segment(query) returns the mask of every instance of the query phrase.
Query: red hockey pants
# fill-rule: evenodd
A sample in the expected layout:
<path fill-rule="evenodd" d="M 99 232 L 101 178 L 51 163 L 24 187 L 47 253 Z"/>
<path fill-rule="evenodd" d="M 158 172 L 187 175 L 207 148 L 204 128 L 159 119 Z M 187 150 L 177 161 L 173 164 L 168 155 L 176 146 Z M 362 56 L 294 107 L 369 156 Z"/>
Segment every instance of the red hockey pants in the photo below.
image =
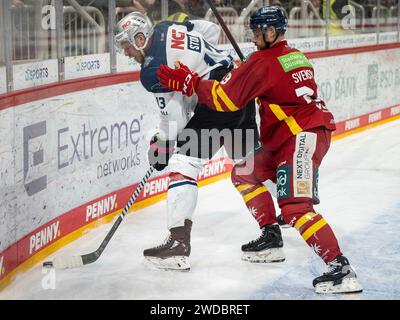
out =
<path fill-rule="evenodd" d="M 321 214 L 315 212 L 313 204 L 319 204 L 318 191 L 318 168 L 330 146 L 331 132 L 322 128 L 318 128 L 300 133 L 286 141 L 277 151 L 271 152 L 261 148 L 256 151 L 244 161 L 235 165 L 232 171 L 232 181 L 234 185 L 241 194 L 248 208 L 261 227 L 276 223 L 276 215 L 273 200 L 267 188 L 262 183 L 267 180 L 275 182 L 277 186 L 277 198 L 280 209 L 285 222 L 296 228 L 309 246 L 327 263 L 336 258 L 341 252 L 336 238 L 331 228 Z"/>

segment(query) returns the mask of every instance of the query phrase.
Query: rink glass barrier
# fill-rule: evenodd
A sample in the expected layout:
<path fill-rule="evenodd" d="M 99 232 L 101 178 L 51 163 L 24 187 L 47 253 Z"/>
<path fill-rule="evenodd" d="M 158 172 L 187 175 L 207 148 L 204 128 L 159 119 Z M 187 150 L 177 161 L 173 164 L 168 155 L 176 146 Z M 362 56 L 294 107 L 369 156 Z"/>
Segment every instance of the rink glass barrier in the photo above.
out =
<path fill-rule="evenodd" d="M 133 10 L 145 10 L 154 22 L 164 19 L 178 19 L 177 10 L 188 12 L 191 17 L 215 21 L 215 17 L 203 1 L 192 1 L 183 8 L 173 1 L 156 0 L 153 7 L 140 0 L 141 7 L 134 9 L 131 1 L 55 0 L 0 0 L 0 134 L 1 138 L 0 151 L 0 289 L 9 283 L 16 272 L 31 267 L 66 244 L 82 236 L 89 228 L 111 220 L 123 207 L 148 167 L 146 155 L 148 144 L 158 122 L 158 108 L 152 95 L 144 90 L 139 83 L 138 64 L 115 52 L 111 30 L 116 21 Z M 369 1 L 349 2 L 350 7 L 334 12 L 329 1 L 280 1 L 290 18 L 287 35 L 290 45 L 305 51 L 315 67 L 320 96 L 326 101 L 337 122 L 337 134 L 344 134 L 400 115 L 400 84 L 399 1 Z M 224 1 L 217 2 L 217 7 L 245 56 L 254 51 L 248 26 L 249 16 L 261 5 L 279 1 Z M 135 208 L 151 204 L 163 198 L 168 185 L 166 172 L 157 175 L 145 186 L 145 192 Z M 205 182 L 228 175 L 232 165 L 222 156 L 206 165 L 200 177 Z M 238 58 L 222 32 L 218 47 L 228 50 Z"/>
<path fill-rule="evenodd" d="M 29 0 L 0 0 L 0 7 L 0 94 L 66 80 L 95 76 L 111 73 L 139 70 L 139 64 L 115 52 L 112 31 L 116 21 L 133 11 L 145 12 L 154 23 L 167 19 L 179 21 L 184 17 L 181 13 L 186 13 L 191 19 L 217 20 L 205 0 Z M 289 26 L 286 35 L 292 46 L 304 51 L 315 51 L 400 42 L 400 0 L 348 0 L 346 5 L 338 8 L 334 0 L 215 0 L 215 5 L 235 39 L 239 43 L 249 43 L 247 53 L 254 51 L 251 41 L 252 34 L 249 25 L 249 18 L 260 6 L 272 4 L 281 5 L 289 18 Z M 233 54 L 237 57 L 226 35 L 222 31 L 219 42 L 222 48 L 231 48 Z"/>

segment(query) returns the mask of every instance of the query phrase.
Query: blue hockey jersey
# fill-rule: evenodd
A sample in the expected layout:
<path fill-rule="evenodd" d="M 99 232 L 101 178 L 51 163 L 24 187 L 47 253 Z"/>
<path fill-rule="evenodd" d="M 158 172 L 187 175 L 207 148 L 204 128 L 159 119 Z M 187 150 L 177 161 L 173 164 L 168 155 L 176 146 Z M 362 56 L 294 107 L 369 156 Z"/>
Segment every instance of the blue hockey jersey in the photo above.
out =
<path fill-rule="evenodd" d="M 161 63 L 173 68 L 176 61 L 182 62 L 205 79 L 209 79 L 211 71 L 220 66 L 229 67 L 233 62 L 232 57 L 226 52 L 217 49 L 214 45 L 205 39 L 208 33 L 208 39 L 218 39 L 220 30 L 218 26 L 211 22 L 198 20 L 194 23 L 190 22 L 180 23 L 165 21 L 160 23 L 155 26 L 150 46 L 146 51 L 146 55 L 143 63 L 141 69 L 140 79 L 142 84 L 147 91 L 154 93 L 160 112 L 160 122 L 159 129 L 160 137 L 164 140 L 174 140 L 187 124 L 197 103 L 197 96 L 188 97 L 184 96 L 179 92 L 174 92 L 162 87 L 157 78 L 157 71 Z"/>

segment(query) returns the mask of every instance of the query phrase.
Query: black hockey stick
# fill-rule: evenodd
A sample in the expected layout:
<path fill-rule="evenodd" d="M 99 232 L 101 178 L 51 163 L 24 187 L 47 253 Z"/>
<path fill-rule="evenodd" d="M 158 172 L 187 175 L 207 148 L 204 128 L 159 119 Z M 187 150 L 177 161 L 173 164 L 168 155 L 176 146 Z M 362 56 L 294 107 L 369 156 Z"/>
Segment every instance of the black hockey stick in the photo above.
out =
<path fill-rule="evenodd" d="M 229 40 L 237 54 L 242 62 L 245 62 L 245 58 L 237 43 L 225 23 L 212 1 L 214 0 L 206 0 L 214 14 L 219 23 Z M 253 106 L 251 107 L 245 108 L 242 116 L 240 121 L 238 123 L 237 128 L 240 126 L 247 117 L 251 117 L 256 111 L 255 107 L 255 103 L 253 100 Z"/>
<path fill-rule="evenodd" d="M 224 21 L 216 8 L 213 3 L 212 0 L 206 0 L 209 5 L 215 16 L 232 45 L 239 57 L 242 62 L 246 59 L 245 58 L 238 45 Z"/>
<path fill-rule="evenodd" d="M 43 263 L 43 267 L 53 267 L 57 269 L 62 269 L 79 267 L 85 265 L 95 262 L 100 256 L 119 226 L 126 215 L 128 211 L 133 204 L 154 170 L 155 169 L 151 166 L 148 170 L 126 205 L 122 212 L 114 223 L 111 229 L 106 236 L 97 250 L 88 254 L 77 256 L 65 256 L 57 257 L 52 261 L 47 261 Z"/>

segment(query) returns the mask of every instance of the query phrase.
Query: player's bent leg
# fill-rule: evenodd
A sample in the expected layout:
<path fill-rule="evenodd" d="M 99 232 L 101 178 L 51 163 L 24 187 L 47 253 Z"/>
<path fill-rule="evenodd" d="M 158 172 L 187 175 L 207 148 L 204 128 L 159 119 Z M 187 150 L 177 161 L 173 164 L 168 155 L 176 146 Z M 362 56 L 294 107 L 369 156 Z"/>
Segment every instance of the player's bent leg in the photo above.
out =
<path fill-rule="evenodd" d="M 325 219 L 320 214 L 315 212 L 310 200 L 300 203 L 294 203 L 286 204 L 281 207 L 283 220 L 288 224 L 297 229 L 305 241 L 314 251 L 317 255 L 321 257 L 328 266 L 328 272 L 313 280 L 313 285 L 317 293 L 350 293 L 361 292 L 362 288 L 358 281 L 355 273 L 348 261 L 342 254 L 333 231 Z"/>
<path fill-rule="evenodd" d="M 196 206 L 198 193 L 197 182 L 197 177 L 202 167 L 202 162 L 200 159 L 177 154 L 172 157 L 170 163 L 170 168 L 169 183 L 167 199 L 167 226 L 170 232 L 169 236 L 164 243 L 156 247 L 145 250 L 144 255 L 147 260 L 157 267 L 163 269 L 188 270 L 190 269 L 189 257 L 191 248 L 190 241 L 190 237 L 192 222 L 192 217 Z"/>
<path fill-rule="evenodd" d="M 204 161 L 198 158 L 179 154 L 175 154 L 171 159 L 169 165 L 170 173 L 167 200 L 167 225 L 168 229 L 179 226 L 183 226 L 185 218 L 191 220 L 196 207 L 198 194 L 197 179 L 202 167 Z"/>
<path fill-rule="evenodd" d="M 270 225 L 276 223 L 276 216 L 275 209 L 271 194 L 269 192 L 267 187 L 262 184 L 262 181 L 268 180 L 270 175 L 274 176 L 275 172 L 272 170 L 269 172 L 265 172 L 259 169 L 261 167 L 264 169 L 263 163 L 258 161 L 260 153 L 253 155 L 255 156 L 250 157 L 244 161 L 237 164 L 232 168 L 231 179 L 232 183 L 241 195 L 249 211 L 256 220 L 261 228 L 266 225 Z"/>
<path fill-rule="evenodd" d="M 281 262 L 285 260 L 285 256 L 283 252 L 283 242 L 279 225 L 276 224 L 276 217 L 274 205 L 272 198 L 267 188 L 262 184 L 258 180 L 253 174 L 245 174 L 237 169 L 244 164 L 238 164 L 233 168 L 231 178 L 233 184 L 242 196 L 247 207 L 259 224 L 261 231 L 261 235 L 256 239 L 249 242 L 241 247 L 242 253 L 242 260 L 253 262 Z"/>

